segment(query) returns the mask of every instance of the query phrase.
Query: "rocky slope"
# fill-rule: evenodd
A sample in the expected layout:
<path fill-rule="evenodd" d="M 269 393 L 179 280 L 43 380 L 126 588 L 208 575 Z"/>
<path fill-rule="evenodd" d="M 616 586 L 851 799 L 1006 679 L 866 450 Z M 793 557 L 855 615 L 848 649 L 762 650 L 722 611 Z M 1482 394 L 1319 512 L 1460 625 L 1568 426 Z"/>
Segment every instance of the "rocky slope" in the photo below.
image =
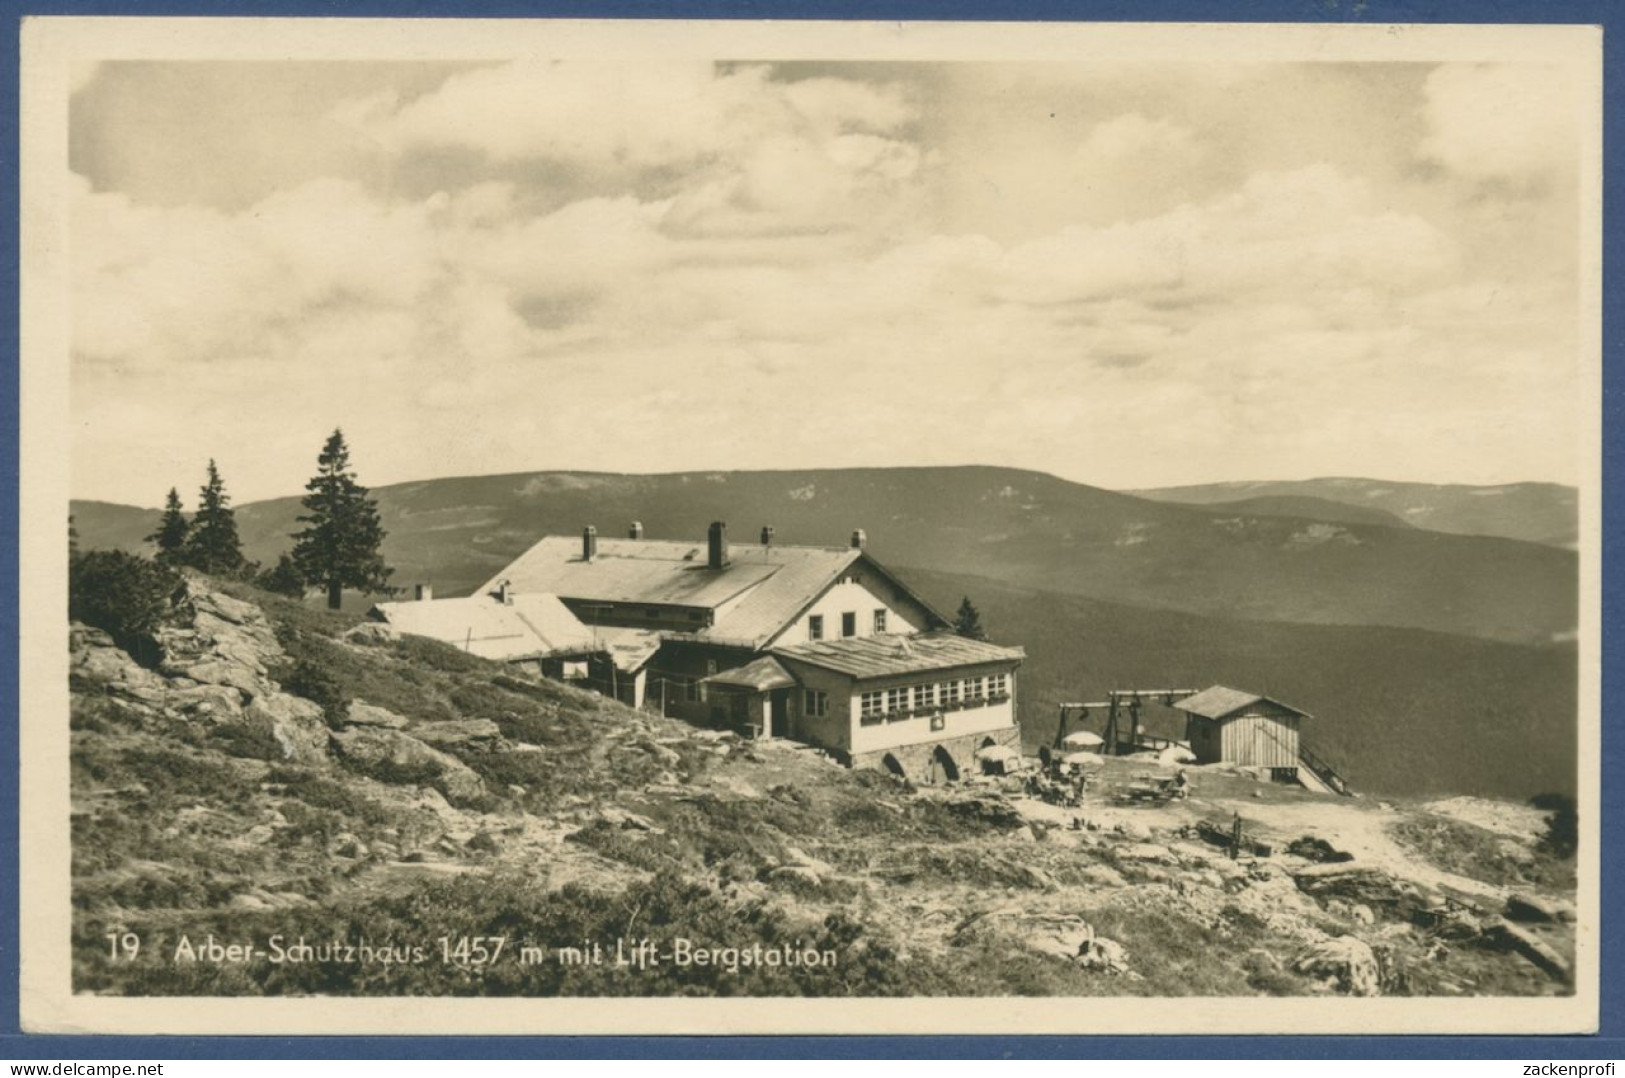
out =
<path fill-rule="evenodd" d="M 1393 806 L 1316 797 L 1215 769 L 1196 769 L 1193 797 L 1163 809 L 1127 808 L 1112 797 L 1156 762 L 1109 760 L 1082 808 L 1065 809 L 1022 796 L 1017 780 L 987 780 L 945 790 L 917 789 L 876 773 L 850 773 L 811 748 L 749 742 L 638 711 L 344 617 L 194 579 L 146 669 L 90 627 L 71 630 L 75 980 L 80 991 L 152 994 L 621 994 L 956 995 L 1547 994 L 1568 991 L 1571 867 L 1541 854 L 1515 805 Z M 1202 835 L 1237 816 L 1269 854 L 1233 860 Z"/>

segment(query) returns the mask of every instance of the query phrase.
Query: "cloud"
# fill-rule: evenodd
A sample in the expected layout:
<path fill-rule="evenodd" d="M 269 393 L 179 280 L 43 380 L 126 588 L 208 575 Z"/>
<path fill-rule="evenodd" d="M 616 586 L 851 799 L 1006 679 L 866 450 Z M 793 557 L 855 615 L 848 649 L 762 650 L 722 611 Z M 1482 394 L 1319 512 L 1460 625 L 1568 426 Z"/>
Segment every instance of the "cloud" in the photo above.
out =
<path fill-rule="evenodd" d="M 392 154 L 445 150 L 472 151 L 495 163 L 546 162 L 556 167 L 577 192 L 674 196 L 668 227 L 688 235 L 743 235 L 817 231 L 863 220 L 917 174 L 922 155 L 901 133 L 914 118 L 915 106 L 898 87 L 831 78 L 778 81 L 764 65 L 724 68 L 701 62 L 637 65 L 557 62 L 507 65 L 454 75 L 434 92 L 405 103 L 389 93 L 347 102 L 332 114 Z"/>
<path fill-rule="evenodd" d="M 1423 113 L 1428 127 L 1420 148 L 1423 156 L 1468 179 L 1524 185 L 1573 173 L 1578 149 L 1573 86 L 1563 69 L 1535 64 L 1444 64 L 1430 74 L 1425 84 Z"/>
<path fill-rule="evenodd" d="M 1366 288 L 1385 293 L 1404 292 L 1440 278 L 1454 266 L 1451 240 L 1423 218 L 1381 208 L 1365 183 L 1325 165 L 1251 177 L 1241 189 L 1201 205 L 1184 205 L 1159 216 L 1102 227 L 1073 226 L 1011 249 L 1000 258 L 989 285 L 994 294 L 1013 303 L 1048 305 L 1128 296 L 1157 297 L 1164 302 L 1239 302 L 1251 295 L 1301 295 L 1319 289 Z"/>

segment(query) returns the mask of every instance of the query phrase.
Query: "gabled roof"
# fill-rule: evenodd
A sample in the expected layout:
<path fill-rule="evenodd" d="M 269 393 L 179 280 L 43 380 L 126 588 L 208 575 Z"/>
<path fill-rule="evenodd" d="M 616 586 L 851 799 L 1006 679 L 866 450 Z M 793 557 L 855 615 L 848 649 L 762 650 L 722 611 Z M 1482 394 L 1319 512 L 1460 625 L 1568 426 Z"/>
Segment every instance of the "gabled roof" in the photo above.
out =
<path fill-rule="evenodd" d="M 759 692 L 773 689 L 794 687 L 797 683 L 779 662 L 770 656 L 765 656 L 740 667 L 720 672 L 702 679 L 702 683 L 744 688 Z"/>
<path fill-rule="evenodd" d="M 514 595 L 509 605 L 481 593 L 472 597 L 377 604 L 372 613 L 403 633 L 435 639 L 478 656 L 499 661 L 563 654 L 585 653 L 595 650 L 593 634 L 554 596 L 547 594 Z"/>
<path fill-rule="evenodd" d="M 1245 692 L 1221 686 L 1214 686 L 1173 704 L 1176 709 L 1210 719 L 1221 719 L 1253 706 L 1262 701 L 1303 717 L 1311 717 L 1306 713 L 1265 696 Z"/>
<path fill-rule="evenodd" d="M 864 679 L 1000 662 L 1018 662 L 1026 656 L 1021 647 L 1007 647 L 970 639 L 946 631 L 916 635 L 885 634 L 804 643 L 776 648 L 773 653 L 777 656 Z"/>
<path fill-rule="evenodd" d="M 904 592 L 940 622 L 940 616 L 858 548 L 729 544 L 729 564 L 721 569 L 709 569 L 707 543 L 599 538 L 594 559 L 583 560 L 580 538 L 549 536 L 539 541 L 478 590 L 482 593 L 493 591 L 505 579 L 518 594 L 545 592 L 579 604 L 598 602 L 683 607 L 711 612 L 710 624 L 683 637 L 761 648 L 812 604 L 818 596 L 859 562 Z"/>

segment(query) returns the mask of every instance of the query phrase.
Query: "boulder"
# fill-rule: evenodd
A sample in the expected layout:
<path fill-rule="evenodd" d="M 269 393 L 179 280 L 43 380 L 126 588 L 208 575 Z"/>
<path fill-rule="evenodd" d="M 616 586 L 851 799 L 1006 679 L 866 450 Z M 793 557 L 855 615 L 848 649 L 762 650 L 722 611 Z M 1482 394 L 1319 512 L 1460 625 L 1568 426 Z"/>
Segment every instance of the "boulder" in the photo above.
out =
<path fill-rule="evenodd" d="M 387 709 L 368 704 L 358 699 L 349 703 L 343 722 L 349 726 L 366 726 L 393 729 L 405 729 L 409 723 L 407 719 Z"/>
<path fill-rule="evenodd" d="M 1380 975 L 1377 960 L 1369 945 L 1355 937 L 1345 935 L 1316 944 L 1296 959 L 1292 967 L 1300 973 L 1335 982 L 1339 989 L 1349 995 L 1365 997 L 1380 995 Z"/>
<path fill-rule="evenodd" d="M 1562 901 L 1526 893 L 1513 893 L 1506 898 L 1505 915 L 1512 920 L 1536 923 L 1572 922 L 1575 918 L 1575 912 L 1572 906 Z"/>
<path fill-rule="evenodd" d="M 234 625 L 265 624 L 264 614 L 254 604 L 233 598 L 218 592 L 199 588 L 194 585 L 189 589 L 194 608 L 200 614 L 208 614 Z"/>
<path fill-rule="evenodd" d="M 365 646 L 381 646 L 400 639 L 399 631 L 386 624 L 378 622 L 363 622 L 346 631 L 343 635 L 346 641 Z"/>
<path fill-rule="evenodd" d="M 1116 974 L 1129 973 L 1128 956 L 1125 947 L 1113 940 L 1101 937 L 1093 937 L 1084 944 L 1077 957 L 1077 963 L 1081 968 L 1099 970 Z"/>
<path fill-rule="evenodd" d="M 244 699 L 240 690 L 226 685 L 209 684 L 171 690 L 166 697 L 166 706 L 188 717 L 220 722 L 235 721 L 241 717 Z"/>
<path fill-rule="evenodd" d="M 242 721 L 268 733 L 280 749 L 282 760 L 308 765 L 324 765 L 327 761 L 327 752 L 330 736 L 320 706 L 302 698 L 274 691 L 255 698 L 242 710 Z"/>
<path fill-rule="evenodd" d="M 342 759 L 354 769 L 382 781 L 402 783 L 436 783 L 452 798 L 468 800 L 484 794 L 483 783 L 477 774 L 460 761 L 401 731 L 377 727 L 354 727 L 332 735 L 332 739 Z"/>
<path fill-rule="evenodd" d="M 464 719 L 415 724 L 410 730 L 410 734 L 421 741 L 440 747 L 463 747 L 484 751 L 492 751 L 501 747 L 503 735 L 496 723 L 488 719 Z"/>
<path fill-rule="evenodd" d="M 166 657 L 160 665 L 160 672 L 168 676 L 188 678 L 199 684 L 229 686 L 240 690 L 245 696 L 256 697 L 270 690 L 262 674 L 254 669 L 239 662 L 217 657 L 171 659 Z"/>

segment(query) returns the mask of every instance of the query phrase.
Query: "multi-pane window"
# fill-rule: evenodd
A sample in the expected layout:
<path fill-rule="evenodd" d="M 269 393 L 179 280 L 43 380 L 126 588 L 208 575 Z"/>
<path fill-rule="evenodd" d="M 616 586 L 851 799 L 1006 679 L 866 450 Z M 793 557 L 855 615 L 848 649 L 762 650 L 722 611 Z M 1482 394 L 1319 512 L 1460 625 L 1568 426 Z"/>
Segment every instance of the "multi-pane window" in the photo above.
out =
<path fill-rule="evenodd" d="M 808 619 L 808 636 L 809 640 L 816 641 L 823 639 L 824 619 L 822 615 L 810 615 Z"/>
<path fill-rule="evenodd" d="M 960 700 L 961 682 L 955 678 L 942 683 L 942 702 L 945 707 L 951 707 L 958 704 Z"/>
<path fill-rule="evenodd" d="M 826 692 L 815 690 L 805 690 L 804 697 L 804 712 L 810 717 L 822 717 L 828 714 L 828 698 Z"/>
<path fill-rule="evenodd" d="M 860 717 L 862 721 L 867 722 L 877 721 L 883 716 L 885 709 L 885 701 L 884 694 L 880 691 L 864 691 L 860 697 Z"/>
<path fill-rule="evenodd" d="M 874 609 L 873 616 L 873 632 L 876 634 L 884 634 L 887 630 L 887 610 L 883 608 Z"/>
<path fill-rule="evenodd" d="M 845 612 L 841 615 L 842 637 L 851 637 L 856 635 L 857 631 L 857 616 L 855 612 Z"/>
<path fill-rule="evenodd" d="M 988 690 L 990 696 L 999 696 L 1006 695 L 1008 690 L 1007 681 L 1007 675 L 1003 674 L 996 674 L 990 676 L 988 680 L 989 684 Z"/>
<path fill-rule="evenodd" d="M 968 701 L 982 699 L 984 691 L 984 679 L 980 677 L 972 677 L 965 680 L 965 696 Z"/>
<path fill-rule="evenodd" d="M 936 688 L 935 684 L 924 684 L 913 686 L 913 708 L 918 711 L 935 707 Z"/>

